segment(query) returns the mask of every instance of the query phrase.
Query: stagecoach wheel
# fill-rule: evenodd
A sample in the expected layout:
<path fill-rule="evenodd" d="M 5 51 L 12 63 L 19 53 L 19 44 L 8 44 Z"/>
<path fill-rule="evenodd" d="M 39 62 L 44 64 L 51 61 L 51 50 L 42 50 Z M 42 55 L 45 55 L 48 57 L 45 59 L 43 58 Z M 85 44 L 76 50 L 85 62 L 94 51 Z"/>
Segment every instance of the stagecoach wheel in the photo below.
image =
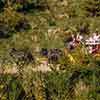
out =
<path fill-rule="evenodd" d="M 47 57 L 48 55 L 48 49 L 46 48 L 41 48 L 40 53 L 41 56 Z"/>

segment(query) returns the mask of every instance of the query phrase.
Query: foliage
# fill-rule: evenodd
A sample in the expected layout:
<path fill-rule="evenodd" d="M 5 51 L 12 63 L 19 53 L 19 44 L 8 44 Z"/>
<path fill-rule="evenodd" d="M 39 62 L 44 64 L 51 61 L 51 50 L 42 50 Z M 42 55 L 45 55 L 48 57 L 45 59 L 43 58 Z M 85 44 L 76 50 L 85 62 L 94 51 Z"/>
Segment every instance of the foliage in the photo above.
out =
<path fill-rule="evenodd" d="M 88 38 L 91 33 L 96 31 L 100 32 L 100 4 L 99 0 L 91 0 L 93 1 L 85 0 L 0 0 L 0 100 L 100 100 L 100 80 L 99 76 L 100 72 L 100 60 L 98 57 L 96 60 L 94 55 L 90 55 L 86 50 L 85 44 L 81 44 L 72 51 L 64 51 L 67 46 L 66 45 L 70 40 L 71 35 L 80 33 L 84 36 L 84 40 Z M 44 55 L 48 59 L 40 61 L 39 57 L 43 59 Z M 75 60 L 74 64 L 72 63 L 71 58 Z M 47 67 L 51 70 L 44 71 Z"/>
<path fill-rule="evenodd" d="M 0 16 L 0 26 L 1 26 L 0 30 L 0 34 L 1 38 L 6 38 L 12 36 L 12 34 L 16 33 L 15 32 L 15 28 L 17 24 L 19 21 L 20 20 L 24 19 L 23 18 L 22 16 L 14 11 L 10 8 L 7 8 Z"/>
<path fill-rule="evenodd" d="M 100 9 L 99 7 L 100 5 L 99 0 L 93 0 L 91 1 L 85 0 L 85 6 L 86 14 L 87 16 L 96 17 L 100 16 L 100 11 L 99 13 Z"/>

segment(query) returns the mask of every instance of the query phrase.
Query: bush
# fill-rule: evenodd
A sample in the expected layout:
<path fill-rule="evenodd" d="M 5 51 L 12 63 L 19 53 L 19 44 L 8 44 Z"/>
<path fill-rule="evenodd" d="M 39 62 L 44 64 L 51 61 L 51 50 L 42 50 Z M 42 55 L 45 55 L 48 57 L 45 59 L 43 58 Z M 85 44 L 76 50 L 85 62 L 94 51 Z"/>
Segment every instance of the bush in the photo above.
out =
<path fill-rule="evenodd" d="M 16 64 L 20 66 L 27 65 L 34 62 L 34 59 L 32 54 L 29 50 L 25 49 L 19 50 L 21 49 L 18 50 L 14 48 L 13 48 L 10 53 L 11 56 Z"/>
<path fill-rule="evenodd" d="M 27 0 L 23 2 L 17 2 L 21 4 L 19 5 L 21 6 L 17 7 L 17 11 L 20 12 L 24 13 L 22 12 L 26 13 L 33 12 L 36 10 L 39 11 L 47 9 L 46 8 L 45 1 L 43 0 L 33 0 L 35 1 L 30 0 L 30 1 Z"/>
<path fill-rule="evenodd" d="M 31 27 L 27 20 L 25 19 L 21 19 L 23 20 L 19 20 L 16 25 L 15 28 L 16 31 L 19 32 L 23 32 L 28 30 L 32 28 Z"/>
<path fill-rule="evenodd" d="M 15 32 L 14 28 L 17 23 L 20 19 L 21 18 L 23 18 L 21 16 L 10 8 L 6 8 L 4 12 L 0 15 L 0 33 L 1 37 L 0 38 L 7 38 L 13 35 Z"/>
<path fill-rule="evenodd" d="M 19 100 L 20 98 L 20 100 L 24 98 L 26 95 L 25 91 L 22 86 L 22 85 L 18 79 L 15 75 L 11 76 L 12 75 L 1 75 L 0 78 L 0 86 L 3 86 L 1 87 L 0 88 L 0 92 L 1 90 L 0 95 L 1 95 L 0 98 L 2 100 L 8 100 L 6 99 L 13 100 Z"/>

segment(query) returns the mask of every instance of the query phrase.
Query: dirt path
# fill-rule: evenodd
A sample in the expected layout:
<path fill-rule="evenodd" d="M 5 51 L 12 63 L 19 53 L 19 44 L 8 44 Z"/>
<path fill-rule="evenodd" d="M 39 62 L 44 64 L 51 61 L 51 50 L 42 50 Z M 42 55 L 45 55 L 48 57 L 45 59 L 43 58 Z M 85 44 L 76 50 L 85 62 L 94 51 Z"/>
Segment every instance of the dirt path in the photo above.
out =
<path fill-rule="evenodd" d="M 43 73 L 52 71 L 49 65 L 45 64 L 41 64 L 39 65 L 35 68 L 32 68 L 33 71 L 38 72 L 43 72 Z"/>
<path fill-rule="evenodd" d="M 36 66 L 37 67 L 27 66 L 28 67 L 23 70 L 25 70 L 29 69 L 33 71 L 34 72 L 43 72 L 44 73 L 52 71 L 50 67 L 51 66 L 46 63 L 48 62 L 43 62 L 45 63 L 42 63 Z M 19 69 L 15 66 L 11 67 L 5 67 L 4 69 L 0 68 L 0 74 L 15 74 L 19 73 Z"/>

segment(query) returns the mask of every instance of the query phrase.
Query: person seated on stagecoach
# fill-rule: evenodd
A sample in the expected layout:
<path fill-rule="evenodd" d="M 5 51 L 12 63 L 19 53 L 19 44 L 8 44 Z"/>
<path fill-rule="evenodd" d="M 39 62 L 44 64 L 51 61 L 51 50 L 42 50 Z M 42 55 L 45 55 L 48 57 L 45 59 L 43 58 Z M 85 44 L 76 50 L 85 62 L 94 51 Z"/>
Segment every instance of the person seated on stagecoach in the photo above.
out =
<path fill-rule="evenodd" d="M 100 34 L 99 36 L 97 29 L 96 32 L 93 33 L 91 37 L 87 40 L 86 39 L 87 42 L 85 43 L 89 45 L 89 53 L 95 53 L 99 50 L 97 49 L 100 49 L 100 38 L 99 40 L 100 36 Z"/>
<path fill-rule="evenodd" d="M 71 40 L 68 42 L 68 46 L 66 47 L 70 50 L 73 50 L 75 47 L 75 35 L 72 34 L 71 36 Z"/>
<path fill-rule="evenodd" d="M 82 43 L 83 37 L 83 36 L 79 34 L 75 35 L 72 34 L 71 38 L 72 36 L 72 41 L 69 42 L 68 47 L 70 50 L 74 49 L 77 45 L 78 47 L 78 44 Z"/>
<path fill-rule="evenodd" d="M 93 33 L 93 38 L 95 42 L 95 43 L 99 42 L 99 40 L 100 34 L 99 36 L 98 31 L 97 31 Z"/>
<path fill-rule="evenodd" d="M 76 38 L 76 42 L 81 43 L 83 39 L 83 36 L 79 34 L 77 34 Z"/>
<path fill-rule="evenodd" d="M 96 32 L 93 33 L 91 37 L 90 36 L 88 40 L 86 40 L 87 42 L 87 44 L 92 44 L 90 45 L 95 44 L 100 42 L 100 40 L 99 42 L 100 38 L 99 40 L 100 36 L 100 34 L 99 36 L 97 29 Z"/>

